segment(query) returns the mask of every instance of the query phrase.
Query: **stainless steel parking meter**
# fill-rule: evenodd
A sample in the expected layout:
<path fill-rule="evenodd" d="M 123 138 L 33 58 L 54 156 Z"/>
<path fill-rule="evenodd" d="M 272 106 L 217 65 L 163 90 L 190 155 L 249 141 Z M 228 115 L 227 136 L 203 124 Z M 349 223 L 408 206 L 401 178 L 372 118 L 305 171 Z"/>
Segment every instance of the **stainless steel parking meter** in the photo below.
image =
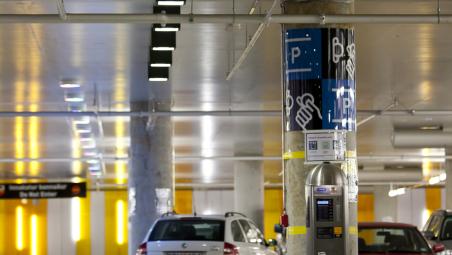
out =
<path fill-rule="evenodd" d="M 348 193 L 346 179 L 345 175 L 341 169 L 325 161 L 310 171 L 306 180 L 307 221 L 306 223 L 307 231 L 307 255 L 346 255 L 347 248 L 348 230 Z"/>

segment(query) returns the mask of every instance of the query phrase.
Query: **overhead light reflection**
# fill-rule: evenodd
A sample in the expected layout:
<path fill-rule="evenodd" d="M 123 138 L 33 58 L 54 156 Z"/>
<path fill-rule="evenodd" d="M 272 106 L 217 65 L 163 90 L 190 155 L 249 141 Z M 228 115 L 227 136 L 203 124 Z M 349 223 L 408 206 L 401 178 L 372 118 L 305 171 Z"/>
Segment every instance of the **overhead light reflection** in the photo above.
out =
<path fill-rule="evenodd" d="M 117 200 L 116 203 L 116 227 L 117 225 L 116 232 L 116 240 L 117 244 L 122 245 L 125 243 L 125 204 L 123 200 Z"/>
<path fill-rule="evenodd" d="M 17 208 L 16 206 L 16 248 L 18 251 L 22 251 L 24 248 L 24 210 L 22 206 L 18 206 Z"/>
<path fill-rule="evenodd" d="M 81 237 L 81 225 L 80 227 L 81 222 L 80 218 L 81 206 L 81 202 L 79 197 L 76 197 L 71 199 L 71 233 L 72 239 L 75 243 L 79 241 L 80 241 Z"/>
<path fill-rule="evenodd" d="M 38 255 L 38 243 L 39 245 L 38 235 L 39 231 L 38 226 L 38 219 L 37 215 L 33 214 L 31 217 L 31 255 Z"/>

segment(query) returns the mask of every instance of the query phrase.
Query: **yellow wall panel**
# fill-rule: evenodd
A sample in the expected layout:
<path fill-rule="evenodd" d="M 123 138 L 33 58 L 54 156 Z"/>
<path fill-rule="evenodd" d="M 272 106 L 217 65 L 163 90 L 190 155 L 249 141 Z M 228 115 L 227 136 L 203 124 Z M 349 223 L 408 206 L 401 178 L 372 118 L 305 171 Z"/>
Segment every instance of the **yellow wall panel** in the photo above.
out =
<path fill-rule="evenodd" d="M 76 244 L 76 254 L 79 255 L 90 255 L 91 253 L 91 245 L 90 226 L 91 228 L 90 219 L 90 192 L 87 192 L 87 194 L 86 198 L 80 198 L 80 239 Z"/>
<path fill-rule="evenodd" d="M 127 225 L 128 220 L 127 199 L 127 191 L 109 191 L 105 193 L 105 254 L 110 255 L 119 255 L 128 254 L 128 244 L 127 240 L 128 236 Z"/>
<path fill-rule="evenodd" d="M 192 214 L 193 206 L 192 201 L 193 203 L 193 191 L 191 190 L 176 190 L 175 195 L 175 203 L 174 208 L 177 214 Z"/>
<path fill-rule="evenodd" d="M 429 214 L 429 216 L 432 212 L 441 208 L 441 204 L 442 196 L 441 188 L 437 187 L 427 187 L 429 188 L 425 188 L 425 202 L 426 208 Z"/>
<path fill-rule="evenodd" d="M 372 194 L 359 194 L 358 199 L 358 222 L 371 222 L 375 220 L 374 209 L 374 195 Z"/>
<path fill-rule="evenodd" d="M 264 193 L 264 233 L 266 238 L 275 238 L 276 234 L 274 231 L 274 225 L 279 223 L 281 212 L 282 214 L 283 208 L 282 193 L 282 189 L 266 189 Z"/>

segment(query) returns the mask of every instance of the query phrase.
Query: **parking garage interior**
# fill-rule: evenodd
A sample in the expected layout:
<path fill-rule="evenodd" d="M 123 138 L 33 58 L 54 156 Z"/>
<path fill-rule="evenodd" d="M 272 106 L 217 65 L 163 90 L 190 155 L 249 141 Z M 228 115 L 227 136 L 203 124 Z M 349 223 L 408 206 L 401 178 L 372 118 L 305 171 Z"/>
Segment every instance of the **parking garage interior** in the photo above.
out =
<path fill-rule="evenodd" d="M 447 254 L 452 251 L 452 196 L 452 184 L 447 177 L 452 170 L 452 104 L 451 98 L 452 34 L 452 1 L 446 0 L 183 0 L 5 0 L 0 5 L 0 255 L 160 254 L 179 255 L 248 254 L 241 242 L 263 246 L 252 254 L 326 255 L 333 254 L 396 254 L 403 242 L 391 247 L 399 229 L 412 228 L 418 241 L 413 254 Z M 200 220 L 224 222 L 210 228 L 225 231 L 220 248 L 189 250 L 193 242 L 219 241 L 202 234 L 171 240 L 183 242 L 167 250 L 157 250 L 151 240 L 165 244 L 164 234 L 158 239 L 154 233 L 160 221 L 197 222 L 188 232 L 201 228 Z M 319 215 L 323 206 L 335 202 L 334 210 L 344 210 L 341 220 L 325 235 L 320 229 L 330 230 Z M 228 241 L 229 221 L 243 231 L 243 241 Z M 326 177 L 309 180 L 315 174 L 332 174 L 331 165 L 341 170 L 333 183 Z M 343 242 L 344 250 L 332 252 L 325 250 L 334 241 Z M 320 65 L 319 77 L 308 76 L 316 64 Z M 332 149 L 316 150 L 326 141 L 332 143 Z M 333 86 L 333 97 L 324 91 Z M 337 114 L 340 120 L 327 122 Z M 379 229 L 372 238 L 371 228 Z M 327 55 L 316 55 L 319 49 Z M 375 240 L 384 236 L 381 244 Z"/>

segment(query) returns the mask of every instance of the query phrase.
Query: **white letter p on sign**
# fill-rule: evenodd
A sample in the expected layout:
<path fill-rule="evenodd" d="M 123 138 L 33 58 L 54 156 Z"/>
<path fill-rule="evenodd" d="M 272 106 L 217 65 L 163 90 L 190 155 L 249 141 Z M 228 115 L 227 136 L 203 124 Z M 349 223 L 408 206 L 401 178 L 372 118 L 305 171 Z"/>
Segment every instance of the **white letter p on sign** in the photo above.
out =
<path fill-rule="evenodd" d="M 291 63 L 294 64 L 295 62 L 295 58 L 299 57 L 301 54 L 300 48 L 298 47 L 295 47 L 291 48 Z"/>

